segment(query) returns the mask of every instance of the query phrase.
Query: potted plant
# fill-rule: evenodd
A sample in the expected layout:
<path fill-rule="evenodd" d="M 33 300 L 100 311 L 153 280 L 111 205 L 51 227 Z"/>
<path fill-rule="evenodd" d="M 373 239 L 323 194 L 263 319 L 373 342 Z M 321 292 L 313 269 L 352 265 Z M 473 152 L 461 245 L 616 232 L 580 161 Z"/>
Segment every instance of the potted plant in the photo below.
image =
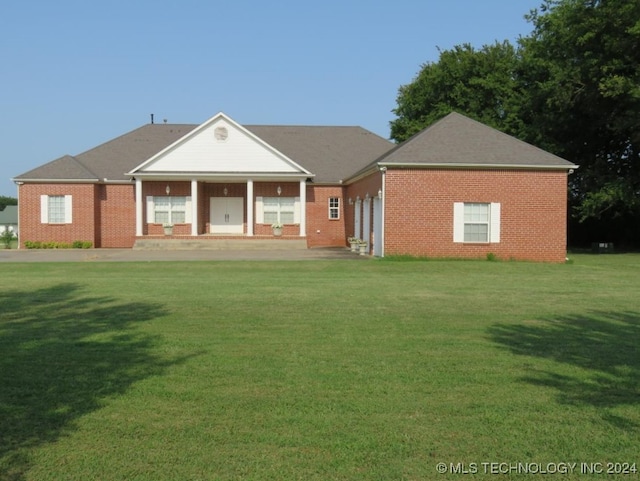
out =
<path fill-rule="evenodd" d="M 359 254 L 362 255 L 366 255 L 367 253 L 367 241 L 360 239 L 359 241 L 358 239 Z"/>
<path fill-rule="evenodd" d="M 275 236 L 281 236 L 282 234 L 283 224 L 276 222 L 271 225 L 273 234 Z"/>
<path fill-rule="evenodd" d="M 349 236 L 348 241 L 350 245 L 351 252 L 356 252 L 358 249 L 358 243 L 359 239 L 356 237 L 350 237 Z"/>
<path fill-rule="evenodd" d="M 173 224 L 168 223 L 164 223 L 163 226 L 164 234 L 168 236 L 172 235 L 173 233 Z"/>

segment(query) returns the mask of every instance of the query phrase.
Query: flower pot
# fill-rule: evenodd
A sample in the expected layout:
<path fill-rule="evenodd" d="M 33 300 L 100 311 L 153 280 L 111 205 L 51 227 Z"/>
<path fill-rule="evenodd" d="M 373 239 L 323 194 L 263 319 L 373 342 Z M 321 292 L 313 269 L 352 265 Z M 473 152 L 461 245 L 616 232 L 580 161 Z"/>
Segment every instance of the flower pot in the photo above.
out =
<path fill-rule="evenodd" d="M 173 235 L 173 226 L 163 226 L 164 234 L 168 236 Z"/>
<path fill-rule="evenodd" d="M 350 245 L 351 252 L 357 252 L 358 248 L 359 247 L 357 242 L 351 242 Z"/>
<path fill-rule="evenodd" d="M 282 234 L 282 228 L 273 227 L 272 230 L 274 236 L 281 236 Z"/>
<path fill-rule="evenodd" d="M 361 255 L 365 255 L 368 253 L 367 250 L 367 244 L 365 243 L 363 244 L 359 244 L 359 254 Z"/>

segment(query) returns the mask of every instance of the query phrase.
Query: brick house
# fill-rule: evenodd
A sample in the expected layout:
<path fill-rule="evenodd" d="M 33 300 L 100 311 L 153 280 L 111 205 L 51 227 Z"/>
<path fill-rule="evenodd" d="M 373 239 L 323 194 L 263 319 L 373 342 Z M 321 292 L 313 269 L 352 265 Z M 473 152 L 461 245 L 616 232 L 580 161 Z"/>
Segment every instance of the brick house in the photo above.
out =
<path fill-rule="evenodd" d="M 309 248 L 323 246 L 344 246 L 349 235 L 364 239 L 375 256 L 406 254 L 439 257 L 484 257 L 490 252 L 499 258 L 562 262 L 566 253 L 567 174 L 578 166 L 454 112 L 398 146 L 360 127 L 285 126 L 242 126 L 221 112 L 201 125 L 149 124 L 74 157 L 67 155 L 12 179 L 18 184 L 21 245 L 26 241 L 90 241 L 97 247 L 133 247 L 136 241 L 149 238 L 166 239 L 164 225 L 172 225 L 171 239 L 303 240 Z M 282 236 L 274 238 L 271 224 L 283 224 Z"/>

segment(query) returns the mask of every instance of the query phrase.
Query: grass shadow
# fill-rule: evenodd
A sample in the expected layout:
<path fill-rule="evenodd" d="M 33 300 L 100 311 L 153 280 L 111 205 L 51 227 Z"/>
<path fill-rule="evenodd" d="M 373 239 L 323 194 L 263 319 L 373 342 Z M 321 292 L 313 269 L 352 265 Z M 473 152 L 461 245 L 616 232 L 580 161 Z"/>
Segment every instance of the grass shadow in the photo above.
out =
<path fill-rule="evenodd" d="M 567 375 L 565 370 L 532 370 L 521 379 L 531 384 L 552 387 L 557 390 L 559 401 L 563 403 L 588 405 L 609 408 L 619 406 L 640 404 L 640 357 L 637 352 L 640 341 L 640 312 L 611 312 L 593 311 L 586 315 L 574 315 L 536 321 L 527 321 L 517 324 L 496 324 L 489 328 L 489 335 L 493 341 L 518 355 L 548 359 L 562 364 L 577 367 L 583 371 L 580 375 Z M 633 421 L 609 414 L 604 414 L 603 419 L 620 428 L 633 429 L 639 427 Z"/>
<path fill-rule="evenodd" d="M 10 290 L 0 293 L 0 449 L 0 479 L 15 481 L 22 480 L 30 465 L 30 450 L 42 444 L 54 441 L 74 428 L 74 422 L 80 417 L 99 408 L 107 397 L 123 393 L 135 382 L 149 376 L 160 373 L 169 365 L 180 361 L 156 358 L 152 349 L 159 339 L 135 329 L 137 324 L 161 316 L 165 313 L 161 303 L 123 303 L 114 298 L 85 296 L 77 284 L 68 283 L 33 291 Z"/>

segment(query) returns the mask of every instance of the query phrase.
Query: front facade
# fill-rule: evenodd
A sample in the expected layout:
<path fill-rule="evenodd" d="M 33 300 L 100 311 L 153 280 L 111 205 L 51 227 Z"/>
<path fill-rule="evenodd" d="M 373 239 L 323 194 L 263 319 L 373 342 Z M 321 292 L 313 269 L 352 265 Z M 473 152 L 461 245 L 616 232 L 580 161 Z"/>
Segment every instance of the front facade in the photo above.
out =
<path fill-rule="evenodd" d="M 402 254 L 439 257 L 482 257 L 490 253 L 497 257 L 557 262 L 565 259 L 567 172 L 576 166 L 458 114 L 452 114 L 401 145 L 396 145 L 358 127 L 242 126 L 221 112 L 201 125 L 148 125 L 75 157 L 65 156 L 15 178 L 18 188 L 21 242 L 61 242 L 88 241 L 97 247 L 131 247 L 141 239 L 269 239 L 275 242 L 295 239 L 304 241 L 307 247 L 344 246 L 348 236 L 366 240 L 369 253 L 378 256 Z M 273 226 L 282 225 L 281 235 L 274 236 Z"/>

